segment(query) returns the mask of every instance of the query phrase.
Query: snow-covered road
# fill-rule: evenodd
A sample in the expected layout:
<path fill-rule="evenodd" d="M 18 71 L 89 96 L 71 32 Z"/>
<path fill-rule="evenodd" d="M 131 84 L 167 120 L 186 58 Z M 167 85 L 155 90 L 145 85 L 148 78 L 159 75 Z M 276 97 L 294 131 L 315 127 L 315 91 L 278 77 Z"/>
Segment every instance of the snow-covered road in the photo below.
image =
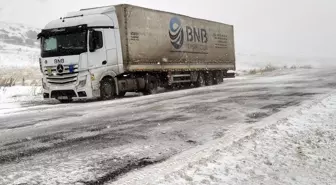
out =
<path fill-rule="evenodd" d="M 336 90 L 326 95 L 322 95 L 311 101 L 305 101 L 298 107 L 291 107 L 272 116 L 264 119 L 257 123 L 252 125 L 243 125 L 231 130 L 223 137 L 186 151 L 171 158 L 166 161 L 156 165 L 129 173 L 118 180 L 107 184 L 114 185 L 186 185 L 203 184 L 201 185 L 220 184 L 241 185 L 280 184 L 307 185 L 324 184 L 329 185 L 336 184 Z"/>
<path fill-rule="evenodd" d="M 336 75 L 333 69 L 302 69 L 278 71 L 267 74 L 243 77 L 228 80 L 223 84 L 216 86 L 170 92 L 149 96 L 137 96 L 105 102 L 76 103 L 64 105 L 60 104 L 35 102 L 26 103 L 22 106 L 11 109 L 6 109 L 0 117 L 0 184 L 101 184 L 112 183 L 118 178 L 123 179 L 123 175 L 136 169 L 169 160 L 183 152 L 204 146 L 215 140 L 224 138 L 229 134 L 245 126 L 253 126 L 282 112 L 291 107 L 297 106 L 308 100 L 314 100 L 331 92 L 336 88 Z M 195 183 L 202 184 L 198 173 Z M 216 184 L 210 178 L 207 182 Z M 170 184 L 179 183 L 171 180 Z"/>

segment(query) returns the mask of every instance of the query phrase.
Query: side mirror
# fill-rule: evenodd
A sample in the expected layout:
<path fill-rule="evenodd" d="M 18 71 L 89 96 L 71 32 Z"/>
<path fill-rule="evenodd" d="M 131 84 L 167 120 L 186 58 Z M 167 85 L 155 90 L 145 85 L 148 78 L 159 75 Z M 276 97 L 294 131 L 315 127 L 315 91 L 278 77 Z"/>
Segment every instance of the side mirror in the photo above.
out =
<path fill-rule="evenodd" d="M 90 31 L 89 32 L 89 50 L 90 52 L 94 52 L 96 49 L 96 39 L 95 35 L 96 35 L 94 30 Z"/>

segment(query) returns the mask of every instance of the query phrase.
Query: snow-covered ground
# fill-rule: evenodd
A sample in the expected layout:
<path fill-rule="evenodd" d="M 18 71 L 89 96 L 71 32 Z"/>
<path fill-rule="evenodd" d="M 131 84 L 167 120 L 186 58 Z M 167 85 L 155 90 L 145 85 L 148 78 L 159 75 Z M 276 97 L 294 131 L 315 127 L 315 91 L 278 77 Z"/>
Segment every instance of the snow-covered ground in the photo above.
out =
<path fill-rule="evenodd" d="M 41 73 L 39 69 L 39 50 L 36 48 L 29 47 L 4 43 L 0 41 L 0 85 L 9 85 L 8 81 L 12 79 L 15 84 L 23 85 L 22 82 L 24 81 L 25 85 L 36 85 L 38 80 L 41 79 Z"/>
<path fill-rule="evenodd" d="M 37 48 L 32 48 L 24 46 L 13 45 L 9 44 L 3 44 L 0 50 L 0 87 L 3 86 L 21 85 L 28 86 L 32 86 L 41 85 L 40 80 L 42 76 L 39 68 L 38 57 L 38 53 L 39 53 Z M 0 101 L 2 101 L 4 96 L 3 94 L 5 86 L 0 91 Z M 9 88 L 6 92 L 12 92 L 12 89 L 17 89 L 15 86 L 14 88 Z M 18 95 L 20 95 L 21 91 L 18 91 Z M 14 95 L 12 93 L 6 97 Z M 0 46 L 2 44 L 0 41 Z"/>
<path fill-rule="evenodd" d="M 34 101 L 34 102 L 38 101 L 42 102 L 43 101 L 42 94 L 42 87 L 38 86 L 14 86 L 12 87 L 0 87 L 0 114 L 6 113 L 6 112 L 15 110 L 16 109 L 22 108 L 22 104 Z"/>
<path fill-rule="evenodd" d="M 116 184 L 258 184 L 335 184 L 335 150 L 336 94 L 330 91 L 336 88 L 334 69 L 316 69 L 320 67 L 332 66 L 334 59 L 309 59 L 286 57 L 273 57 L 265 55 L 253 55 L 237 53 L 237 67 L 238 71 L 264 68 L 268 65 L 281 68 L 287 66 L 286 70 L 278 70 L 264 74 L 248 75 L 226 80 L 224 84 L 210 87 L 171 92 L 150 96 L 129 96 L 123 99 L 101 102 L 77 103 L 62 105 L 42 101 L 41 88 L 37 79 L 41 79 L 38 63 L 39 52 L 37 48 L 0 41 L 0 79 L 14 79 L 16 86 L 10 87 L 0 87 L 0 166 L 0 184 L 101 184 L 105 183 Z M 3 33 L 13 29 L 11 36 L 20 37 L 19 27 L 4 25 L 8 28 Z M 290 69 L 291 66 L 306 66 L 311 65 L 314 69 Z M 167 161 L 142 169 L 134 170 L 163 160 Z M 293 108 L 303 101 L 307 101 L 299 107 Z M 119 176 L 119 181 L 113 182 Z"/>
<path fill-rule="evenodd" d="M 305 67 L 309 66 L 313 68 L 334 67 L 336 67 L 335 58 L 312 57 L 306 57 L 284 56 L 275 56 L 270 54 L 260 53 L 245 53 L 237 52 L 236 54 L 237 68 L 238 71 L 256 69 L 264 68 L 266 66 L 273 66 L 278 68 L 282 68 L 287 67 L 285 68 L 298 67 Z"/>
<path fill-rule="evenodd" d="M 42 95 L 42 87 L 40 86 L 21 86 L 17 85 L 19 86 L 7 87 L 0 87 L 0 104 L 5 103 L 16 102 L 27 101 L 38 98 L 36 97 Z"/>
<path fill-rule="evenodd" d="M 248 178 L 244 164 L 238 156 L 244 157 L 247 164 L 256 169 L 255 174 L 261 173 L 257 167 L 277 166 L 282 157 L 291 157 L 291 147 L 285 146 L 290 140 L 283 136 L 284 128 L 294 135 L 291 139 L 300 138 L 300 134 L 310 133 L 308 125 L 297 131 L 285 123 L 290 121 L 295 126 L 295 119 L 305 120 L 306 115 L 325 111 L 310 108 L 336 89 L 334 69 L 296 69 L 298 70 L 275 71 L 271 73 L 227 79 L 225 83 L 215 86 L 177 91 L 148 96 L 132 96 L 111 101 L 63 104 L 59 104 L 34 102 L 10 109 L 0 114 L 0 184 L 10 185 L 25 184 L 76 184 L 80 185 L 89 184 L 120 184 L 146 184 L 146 182 L 162 184 L 203 184 L 210 180 L 210 184 L 223 184 L 235 176 Z M 204 180 L 201 174 L 192 170 L 202 164 L 208 165 L 199 169 L 217 175 Z M 231 175 L 222 177 L 221 168 L 227 164 Z M 273 151 L 284 150 L 286 155 L 273 156 Z M 278 138 L 284 137 L 284 142 L 271 140 L 274 135 Z M 334 113 L 326 111 L 324 123 L 329 123 L 328 114 Z M 232 170 L 236 165 L 242 169 L 241 174 Z M 329 105 L 324 102 L 334 102 L 332 98 L 323 102 L 328 110 Z M 266 148 L 275 142 L 280 142 L 271 149 Z M 319 117 L 307 117 L 318 122 Z M 329 152 L 320 145 L 321 150 L 325 153 Z M 269 161 L 263 162 L 267 153 Z M 253 163 L 254 159 L 265 163 Z M 265 176 L 273 171 L 264 171 Z M 218 176 L 224 178 L 215 182 Z M 303 108 L 293 108 L 303 104 Z M 310 156 L 303 147 L 304 154 Z M 216 163 L 212 164 L 209 159 L 213 159 Z M 299 109 L 304 114 L 300 117 Z M 314 137 L 310 143 L 315 143 Z M 300 145 L 292 144 L 294 148 Z M 294 171 L 289 166 L 289 172 Z M 255 156 L 253 150 L 256 145 Z M 325 129 L 331 128 L 325 125 Z M 314 101 L 309 103 L 303 101 Z"/>
<path fill-rule="evenodd" d="M 299 107 L 291 108 L 265 119 L 254 125 L 242 126 L 232 131 L 222 138 L 215 140 L 204 145 L 187 151 L 170 159 L 163 163 L 127 174 L 126 176 L 111 184 L 137 184 L 141 185 L 148 184 L 158 185 L 179 184 L 248 184 L 295 184 L 299 185 L 303 184 L 307 185 L 312 184 L 336 184 L 336 91 L 322 96 L 314 100 L 306 102 Z"/>
<path fill-rule="evenodd" d="M 39 64 L 39 50 L 38 48 L 23 46 L 4 43 L 0 41 L 0 48 L 1 46 L 0 53 L 0 66 L 3 68 L 8 68 L 12 67 L 21 68 L 37 68 L 38 70 Z"/>

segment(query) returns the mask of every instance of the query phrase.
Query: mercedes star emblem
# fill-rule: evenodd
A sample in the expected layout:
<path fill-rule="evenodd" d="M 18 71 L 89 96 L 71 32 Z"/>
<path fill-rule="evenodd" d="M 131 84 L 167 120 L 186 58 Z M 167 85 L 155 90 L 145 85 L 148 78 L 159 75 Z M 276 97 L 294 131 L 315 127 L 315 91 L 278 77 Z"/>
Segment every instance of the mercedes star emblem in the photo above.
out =
<path fill-rule="evenodd" d="M 64 68 L 62 64 L 59 64 L 57 67 L 57 71 L 58 73 L 62 73 L 64 70 Z"/>

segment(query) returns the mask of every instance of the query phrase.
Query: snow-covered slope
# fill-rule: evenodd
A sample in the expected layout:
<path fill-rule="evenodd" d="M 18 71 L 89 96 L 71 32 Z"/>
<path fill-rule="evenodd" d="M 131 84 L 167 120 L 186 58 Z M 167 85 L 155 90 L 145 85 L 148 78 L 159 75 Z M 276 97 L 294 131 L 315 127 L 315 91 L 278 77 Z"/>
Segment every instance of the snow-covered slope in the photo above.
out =
<path fill-rule="evenodd" d="M 0 65 L 3 69 L 3 67 L 20 67 L 18 68 L 34 67 L 38 66 L 38 52 L 39 54 L 37 35 L 40 29 L 27 26 L 20 24 L 0 22 Z"/>
<path fill-rule="evenodd" d="M 39 45 L 37 41 L 36 36 L 40 29 L 18 24 L 0 22 L 0 86 L 9 84 L 3 82 L 14 81 L 21 81 L 24 79 L 29 81 L 36 80 L 40 78 L 39 65 L 38 61 L 39 55 Z"/>
<path fill-rule="evenodd" d="M 1 22 L 0 23 L 0 41 L 4 43 L 12 44 L 16 45 L 32 47 L 38 47 L 37 36 L 38 32 L 39 34 L 40 29 L 27 26 L 20 24 Z"/>

